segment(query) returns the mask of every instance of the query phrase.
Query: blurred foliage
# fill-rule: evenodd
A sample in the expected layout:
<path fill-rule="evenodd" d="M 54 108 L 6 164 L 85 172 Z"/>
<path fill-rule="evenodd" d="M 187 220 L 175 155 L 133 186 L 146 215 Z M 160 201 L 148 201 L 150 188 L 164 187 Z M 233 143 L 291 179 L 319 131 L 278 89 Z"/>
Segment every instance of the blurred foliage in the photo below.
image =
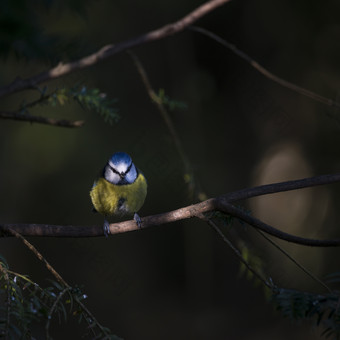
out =
<path fill-rule="evenodd" d="M 61 51 L 60 46 L 61 40 L 59 36 L 55 34 L 50 34 L 46 32 L 42 19 L 48 12 L 51 7 L 58 7 L 61 9 L 73 11 L 80 15 L 86 15 L 86 5 L 90 0 L 81 1 L 77 0 L 64 1 L 46 0 L 40 0 L 34 1 L 34 7 L 31 0 L 2 0 L 0 3 L 0 56 L 6 57 L 12 52 L 19 58 L 25 58 L 31 60 L 35 59 L 40 60 L 50 60 L 54 61 L 59 59 L 57 54 Z M 78 43 L 76 39 L 68 42 L 61 42 L 66 46 L 71 46 Z"/>
<path fill-rule="evenodd" d="M 66 322 L 69 315 L 77 316 L 79 323 L 86 321 L 90 333 L 83 335 L 83 339 L 89 335 L 93 339 L 120 339 L 113 335 L 109 329 L 100 325 L 82 304 L 87 297 L 79 287 L 66 287 L 55 281 L 50 280 L 51 286 L 43 288 L 27 276 L 11 271 L 5 259 L 0 254 L 0 336 L 9 339 L 33 339 L 32 325 L 37 324 L 45 328 L 46 338 L 50 339 L 49 331 L 51 320 L 55 318 L 60 322 Z M 340 294 L 336 291 L 325 295 L 276 287 L 270 279 L 269 281 L 271 288 L 271 300 L 276 309 L 281 312 L 283 316 L 295 321 L 308 320 L 323 328 L 322 335 L 327 338 L 340 339 L 340 312 L 339 308 Z M 242 256 L 247 263 L 252 265 L 253 269 L 263 274 L 262 262 L 257 256 L 253 256 L 247 247 L 242 243 Z M 248 279 L 253 279 L 253 274 L 241 263 L 241 273 L 246 274 Z M 339 282 L 339 272 L 329 275 L 332 282 Z"/>
<path fill-rule="evenodd" d="M 303 319 L 313 321 L 317 326 L 321 326 L 323 330 L 322 334 L 327 338 L 336 339 L 340 339 L 340 310 L 339 308 L 340 296 L 339 292 L 334 292 L 329 294 L 323 295 L 289 289 L 277 288 L 273 290 L 272 301 L 276 307 L 284 316 L 296 321 Z"/>
<path fill-rule="evenodd" d="M 240 241 L 239 243 L 239 247 L 237 248 L 241 249 L 241 254 L 243 258 L 251 267 L 255 271 L 259 274 L 260 277 L 265 277 L 264 269 L 264 265 L 263 261 L 258 255 L 254 253 L 244 241 Z M 248 280 L 256 279 L 255 280 L 255 284 L 260 284 L 260 282 L 256 276 L 249 270 L 247 268 L 242 262 L 240 265 L 240 275 L 245 275 Z"/>
<path fill-rule="evenodd" d="M 118 119 L 118 110 L 112 107 L 112 104 L 117 102 L 117 100 L 109 100 L 106 95 L 96 88 L 92 89 L 88 89 L 84 85 L 80 90 L 76 87 L 69 90 L 67 89 L 63 89 L 56 92 L 51 98 L 52 104 L 55 104 L 57 100 L 62 106 L 67 99 L 72 99 L 79 103 L 82 107 L 88 110 L 97 112 L 103 117 L 105 122 L 112 124 L 115 120 L 116 123 Z"/>
<path fill-rule="evenodd" d="M 47 87 L 43 88 L 40 98 L 32 102 L 28 103 L 25 102 L 21 103 L 20 110 L 21 113 L 27 113 L 29 109 L 38 105 L 48 105 L 55 106 L 59 105 L 64 106 L 68 102 L 72 100 L 79 104 L 84 109 L 95 112 L 102 116 L 105 122 L 111 124 L 119 120 L 118 110 L 112 106 L 118 101 L 115 99 L 108 99 L 106 94 L 101 92 L 98 88 L 89 89 L 85 86 L 81 87 L 77 85 L 71 88 L 64 88 L 58 89 L 46 95 Z"/>
<path fill-rule="evenodd" d="M 274 306 L 283 316 L 295 321 L 306 320 L 313 323 L 322 329 L 321 334 L 324 338 L 340 339 L 340 291 L 331 291 L 327 294 L 321 294 L 282 288 L 275 285 L 270 277 L 266 282 L 268 285 L 264 287 L 265 294 L 270 300 Z M 243 259 L 251 267 L 254 272 L 250 271 L 242 262 L 240 269 L 241 274 L 246 275 L 247 279 L 255 279 L 254 283 L 258 285 L 262 282 L 256 277 L 265 277 L 262 259 L 251 251 L 244 242 L 240 242 L 240 247 Z M 340 277 L 339 272 L 329 275 L 331 282 L 340 282 Z"/>
<path fill-rule="evenodd" d="M 170 99 L 170 97 L 169 96 L 165 94 L 165 90 L 160 88 L 157 96 L 157 100 L 163 105 L 167 107 L 172 111 L 178 109 L 182 110 L 186 110 L 188 107 L 189 106 L 185 103 L 181 101 Z"/>
<path fill-rule="evenodd" d="M 282 288 L 275 285 L 271 277 L 266 274 L 264 268 L 264 263 L 261 257 L 250 248 L 244 240 L 239 240 L 237 249 L 233 244 L 231 247 L 237 250 L 233 252 L 240 258 L 240 274 L 245 276 L 249 280 L 253 280 L 256 287 L 262 285 L 266 297 L 271 301 L 273 305 L 283 316 L 295 321 L 298 321 L 303 319 L 312 322 L 317 326 L 322 328 L 322 336 L 333 339 L 340 339 L 340 292 L 335 290 L 329 290 L 329 294 L 321 294 Z M 224 227 L 233 225 L 233 219 L 227 215 L 218 212 L 204 215 L 209 218 L 214 218 Z M 327 276 L 327 283 L 340 283 L 340 272 L 336 272 Z"/>
<path fill-rule="evenodd" d="M 46 339 L 50 339 L 49 330 L 51 321 L 56 318 L 60 322 L 66 322 L 69 315 L 77 316 L 79 323 L 85 321 L 87 325 L 89 334 L 84 335 L 83 337 L 88 336 L 94 339 L 120 339 L 112 334 L 108 328 L 104 327 L 97 322 L 83 305 L 82 303 L 87 297 L 79 287 L 66 287 L 55 281 L 51 280 L 51 286 L 43 288 L 38 284 L 34 282 L 27 276 L 11 271 L 5 259 L 0 254 L 0 336 L 9 339 L 31 339 L 35 338 L 33 328 L 38 324 L 45 329 Z"/>
<path fill-rule="evenodd" d="M 0 54 L 3 56 L 7 56 L 12 50 L 17 57 L 24 57 L 32 59 L 37 58 L 47 57 L 48 55 L 47 51 L 52 47 L 55 38 L 44 35 L 42 27 L 40 27 L 37 13 L 28 5 L 29 1 L 21 0 L 6 0 L 0 2 Z"/>

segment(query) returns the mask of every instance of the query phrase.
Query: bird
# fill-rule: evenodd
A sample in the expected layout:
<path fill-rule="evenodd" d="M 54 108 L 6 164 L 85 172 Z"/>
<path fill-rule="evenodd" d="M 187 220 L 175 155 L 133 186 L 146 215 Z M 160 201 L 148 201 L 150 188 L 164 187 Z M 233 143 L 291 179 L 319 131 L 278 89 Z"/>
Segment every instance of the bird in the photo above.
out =
<path fill-rule="evenodd" d="M 104 216 L 104 233 L 106 237 L 110 233 L 109 226 L 108 217 L 113 215 L 118 216 L 133 215 L 138 227 L 141 228 L 141 219 L 137 213 L 144 203 L 147 193 L 147 182 L 142 172 L 137 168 L 128 154 L 124 152 L 115 152 L 109 159 L 102 171 L 101 175 L 95 180 L 90 193 L 90 197 L 93 205 L 94 211 L 98 212 Z"/>

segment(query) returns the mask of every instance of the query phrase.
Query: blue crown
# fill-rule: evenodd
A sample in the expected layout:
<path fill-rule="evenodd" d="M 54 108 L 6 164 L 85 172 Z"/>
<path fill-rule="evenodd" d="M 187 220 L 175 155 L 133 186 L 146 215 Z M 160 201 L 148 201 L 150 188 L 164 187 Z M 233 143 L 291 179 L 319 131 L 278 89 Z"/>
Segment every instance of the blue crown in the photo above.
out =
<path fill-rule="evenodd" d="M 113 154 L 110 159 L 111 162 L 114 166 L 118 166 L 120 164 L 124 163 L 128 166 L 131 164 L 132 160 L 130 156 L 127 153 L 123 152 L 117 152 Z"/>

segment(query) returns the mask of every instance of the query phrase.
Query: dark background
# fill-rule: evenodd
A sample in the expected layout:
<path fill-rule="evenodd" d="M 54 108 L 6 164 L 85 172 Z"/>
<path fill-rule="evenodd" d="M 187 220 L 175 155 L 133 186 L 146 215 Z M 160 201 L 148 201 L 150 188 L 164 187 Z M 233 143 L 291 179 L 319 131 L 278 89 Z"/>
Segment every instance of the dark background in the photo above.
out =
<path fill-rule="evenodd" d="M 87 305 L 101 323 L 125 339 L 319 339 L 318 330 L 305 323 L 292 323 L 281 316 L 266 299 L 262 289 L 241 275 L 239 262 L 230 249 L 209 226 L 198 220 L 189 220 L 105 238 L 73 239 L 29 238 L 70 285 L 81 285 L 88 296 Z M 339 171 L 340 126 L 338 122 L 339 110 L 318 103 L 273 83 L 222 46 L 198 33 L 186 30 L 178 35 L 133 49 L 143 64 L 156 91 L 164 89 L 169 98 L 185 102 L 189 108 L 169 112 L 199 184 L 208 197 L 259 184 L 305 177 Z M 95 177 L 113 152 L 123 150 L 129 153 L 148 179 L 148 197 L 139 215 L 144 216 L 168 211 L 193 203 L 183 178 L 184 167 L 167 127 L 149 98 L 129 54 L 121 53 L 92 67 L 47 84 L 49 89 L 81 83 L 99 88 L 111 98 L 117 98 L 120 117 L 118 124 L 106 125 L 101 117 L 74 104 L 53 108 L 43 105 L 31 113 L 69 119 L 83 119 L 87 122 L 83 128 L 70 129 L 3 120 L 0 125 L 0 219 L 2 223 L 39 223 L 69 225 L 102 224 L 102 217 L 92 213 L 89 192 Z M 276 75 L 334 100 L 339 100 L 340 42 L 339 1 L 234 0 L 195 23 L 210 30 L 234 44 Z M 51 67 L 61 60 L 66 62 L 93 52 L 105 44 L 120 42 L 179 19 L 199 5 L 202 1 L 107 1 L 68 2 L 18 2 L 17 17 L 40 25 L 42 36 L 59 37 L 55 42 L 37 41 L 50 52 L 45 56 L 17 43 L 21 51 L 13 51 L 1 58 L 0 83 L 5 86 L 17 76 L 28 77 Z M 334 185 L 269 196 L 245 203 L 255 216 L 285 231 L 302 236 L 326 238 L 339 237 L 338 224 L 339 185 Z M 266 272 L 279 286 L 323 292 L 321 288 L 249 228 L 235 224 L 231 232 L 235 241 L 245 238 L 252 250 L 262 259 Z M 27 275 L 44 286 L 50 274 L 18 240 L 3 237 L 0 241 L 1 252 L 14 270 Z M 320 278 L 339 269 L 339 252 L 335 249 L 315 249 L 279 243 Z M 79 338 L 84 330 L 70 317 L 67 323 L 52 325 L 53 338 Z M 1 99 L 1 109 L 13 109 L 25 99 L 32 100 L 38 96 L 34 90 Z"/>

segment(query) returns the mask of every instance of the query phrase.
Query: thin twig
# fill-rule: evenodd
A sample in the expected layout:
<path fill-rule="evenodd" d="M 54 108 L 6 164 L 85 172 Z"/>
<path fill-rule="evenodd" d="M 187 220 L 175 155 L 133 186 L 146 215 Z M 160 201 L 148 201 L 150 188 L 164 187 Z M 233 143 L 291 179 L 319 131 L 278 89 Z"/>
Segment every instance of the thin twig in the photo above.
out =
<path fill-rule="evenodd" d="M 107 339 L 111 339 L 109 337 L 110 335 L 106 329 L 101 325 L 95 317 L 85 305 L 80 301 L 78 297 L 75 297 L 76 302 L 82 310 L 83 315 L 84 314 L 86 313 L 87 314 L 85 317 L 87 324 L 88 322 L 89 328 L 93 330 L 93 324 L 97 324 L 96 325 L 107 338 Z"/>
<path fill-rule="evenodd" d="M 95 53 L 75 61 L 66 64 L 60 63 L 55 67 L 32 77 L 25 79 L 18 78 L 8 85 L 0 88 L 0 97 L 23 90 L 28 89 L 36 88 L 38 84 L 58 78 L 80 69 L 86 68 L 118 53 L 137 46 L 159 40 L 182 31 L 190 25 L 191 25 L 199 19 L 215 9 L 229 2 L 231 0 L 210 0 L 200 6 L 176 22 L 166 25 L 158 29 L 154 30 L 142 35 L 114 45 L 110 44 L 103 47 Z"/>
<path fill-rule="evenodd" d="M 32 123 L 37 123 L 49 125 L 57 127 L 65 127 L 74 128 L 83 126 L 85 122 L 83 121 L 73 121 L 64 119 L 60 119 L 48 118 L 40 116 L 32 115 L 28 110 L 28 108 L 31 108 L 39 104 L 46 102 L 54 94 L 52 93 L 48 95 L 43 94 L 37 99 L 25 104 L 26 105 L 21 105 L 19 109 L 12 111 L 0 111 L 0 119 L 7 119 L 21 121 L 26 121 Z"/>
<path fill-rule="evenodd" d="M 44 263 L 46 267 L 59 282 L 64 286 L 68 288 L 70 288 L 70 287 L 67 283 L 61 276 L 48 262 L 36 248 L 19 233 L 11 228 L 8 228 L 6 231 L 13 235 L 17 238 L 21 240 L 35 255 L 38 259 Z"/>
<path fill-rule="evenodd" d="M 202 214 L 201 213 L 198 217 L 210 225 L 231 249 L 238 258 L 246 267 L 250 272 L 252 272 L 254 276 L 258 278 L 264 285 L 271 289 L 272 289 L 271 285 L 245 260 L 241 253 L 232 243 L 225 235 L 217 225 L 209 218 L 208 218 Z"/>
<path fill-rule="evenodd" d="M 85 122 L 80 120 L 78 121 L 73 121 L 62 119 L 46 118 L 48 117 L 37 116 L 26 113 L 22 113 L 7 111 L 0 111 L 0 119 L 7 119 L 21 121 L 26 121 L 32 123 L 38 123 L 43 124 L 60 127 L 65 127 L 74 128 L 83 126 Z"/>
<path fill-rule="evenodd" d="M 287 257 L 298 267 L 315 281 L 325 288 L 329 293 L 332 293 L 332 291 L 322 280 L 317 277 L 310 271 L 304 266 L 300 263 L 292 256 L 278 244 L 264 233 L 264 232 L 260 231 L 262 230 L 254 229 L 263 237 L 277 249 Z"/>
<path fill-rule="evenodd" d="M 216 41 L 230 50 L 235 54 L 245 61 L 255 69 L 267 78 L 275 82 L 280 85 L 300 94 L 322 103 L 326 105 L 335 107 L 340 108 L 340 103 L 333 100 L 320 95 L 281 78 L 272 73 L 259 64 L 259 63 L 242 51 L 235 46 L 214 33 L 201 27 L 191 26 L 189 29 L 200 33 L 207 36 L 212 39 Z"/>
<path fill-rule="evenodd" d="M 177 132 L 169 114 L 168 113 L 159 97 L 154 90 L 151 84 L 147 74 L 142 64 L 138 58 L 133 52 L 129 51 L 129 54 L 133 60 L 139 74 L 141 78 L 146 89 L 148 95 L 153 102 L 156 106 L 162 117 L 167 127 L 176 147 L 178 153 L 182 161 L 185 170 L 185 174 L 189 175 L 191 178 L 194 176 L 190 162 L 184 150 L 179 136 Z M 189 185 L 189 190 L 191 197 L 194 192 L 193 180 L 187 182 Z"/>
<path fill-rule="evenodd" d="M 133 60 L 139 74 L 142 80 L 148 94 L 150 98 L 156 105 L 170 133 L 179 154 L 184 165 L 186 169 L 189 167 L 189 163 L 181 144 L 181 142 L 174 125 L 171 119 L 162 102 L 156 93 L 153 89 L 149 79 L 145 70 L 143 66 L 137 56 L 129 50 L 129 54 Z"/>

